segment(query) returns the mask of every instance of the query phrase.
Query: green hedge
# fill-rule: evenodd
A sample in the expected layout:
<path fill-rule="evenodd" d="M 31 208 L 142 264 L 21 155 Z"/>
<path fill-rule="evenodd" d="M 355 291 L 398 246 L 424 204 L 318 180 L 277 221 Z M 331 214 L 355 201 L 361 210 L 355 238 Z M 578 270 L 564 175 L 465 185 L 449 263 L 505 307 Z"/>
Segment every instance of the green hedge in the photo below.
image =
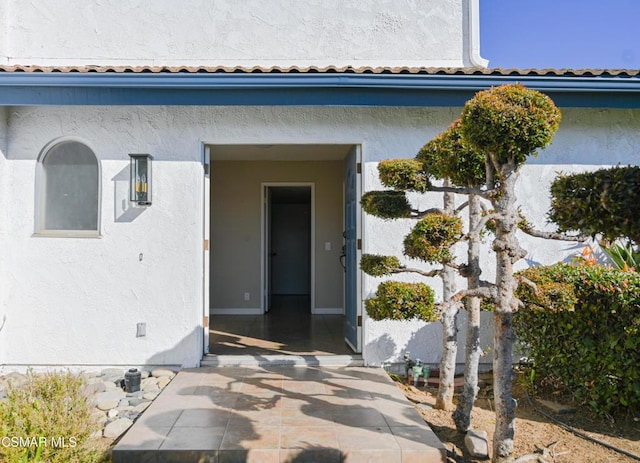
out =
<path fill-rule="evenodd" d="M 526 305 L 515 315 L 514 324 L 516 332 L 534 363 L 535 374 L 537 382 L 550 378 L 558 379 L 582 403 L 590 405 L 594 411 L 602 414 L 625 408 L 636 411 L 640 409 L 640 273 L 626 272 L 602 266 L 575 266 L 562 264 L 546 267 L 535 267 L 520 273 L 540 286 L 537 295 L 527 286 L 520 284 L 517 295 Z"/>
<path fill-rule="evenodd" d="M 558 225 L 560 231 L 580 231 L 589 235 L 601 234 L 606 239 L 629 238 L 640 245 L 640 166 L 628 166 L 626 167 L 617 167 L 590 172 L 558 176 L 551 185 L 551 193 L 552 199 L 549 219 Z"/>

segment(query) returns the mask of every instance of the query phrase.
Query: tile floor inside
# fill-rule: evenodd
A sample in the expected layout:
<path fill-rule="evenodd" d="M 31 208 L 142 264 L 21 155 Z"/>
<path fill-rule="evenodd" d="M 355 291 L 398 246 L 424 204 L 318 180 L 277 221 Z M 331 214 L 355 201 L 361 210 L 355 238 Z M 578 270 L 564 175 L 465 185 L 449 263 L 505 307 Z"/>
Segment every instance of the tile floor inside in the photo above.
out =
<path fill-rule="evenodd" d="M 382 369 L 359 367 L 310 367 L 274 366 L 270 367 L 225 367 L 190 369 L 181 371 L 113 449 L 113 462 L 248 462 L 271 463 L 331 462 L 383 462 L 388 463 L 445 462 L 445 449 L 411 404 Z"/>
<path fill-rule="evenodd" d="M 210 318 L 210 353 L 217 355 L 256 355 L 279 354 L 315 355 L 335 355 L 354 354 L 344 340 L 344 315 L 311 315 L 309 296 L 273 296 L 271 310 L 265 315 L 215 315 Z"/>

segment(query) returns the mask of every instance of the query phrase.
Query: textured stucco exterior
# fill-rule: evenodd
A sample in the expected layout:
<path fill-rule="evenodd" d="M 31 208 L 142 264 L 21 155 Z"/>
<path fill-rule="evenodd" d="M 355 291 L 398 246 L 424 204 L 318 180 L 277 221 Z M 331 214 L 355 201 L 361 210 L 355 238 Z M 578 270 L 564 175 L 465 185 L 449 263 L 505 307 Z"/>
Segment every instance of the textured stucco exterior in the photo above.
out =
<path fill-rule="evenodd" d="M 2 290 L 0 309 L 7 313 L 7 323 L 0 336 L 0 364 L 78 364 L 198 364 L 203 352 L 202 324 L 203 304 L 203 187 L 202 144 L 304 144 L 325 143 L 361 145 L 363 162 L 363 191 L 379 188 L 375 163 L 389 157 L 412 157 L 424 143 L 448 126 L 459 114 L 461 108 L 188 107 L 12 107 L 0 119 L 0 172 L 2 182 L 0 233 Z M 640 140 L 640 110 L 585 110 L 567 109 L 553 145 L 524 167 L 517 189 L 523 211 L 538 227 L 545 227 L 549 184 L 558 171 L 594 169 L 601 165 L 637 163 Z M 101 163 L 101 238 L 55 238 L 34 236 L 35 176 L 37 158 L 45 145 L 61 136 L 72 136 L 85 141 L 93 149 Z M 440 325 L 414 322 L 373 322 L 364 315 L 363 354 L 368 365 L 398 360 L 405 350 L 429 363 L 439 362 L 441 337 Z M 129 153 L 151 153 L 154 157 L 153 206 L 146 208 L 133 207 L 127 200 Z M 387 222 L 364 215 L 362 233 L 364 252 L 401 254 L 400 239 L 412 224 L 401 221 Z M 579 245 L 563 243 L 550 243 L 523 236 L 523 247 L 530 252 L 526 263 L 553 263 L 577 253 Z M 379 280 L 364 276 L 362 298 L 372 295 Z M 135 338 L 137 322 L 147 322 L 147 337 Z M 421 206 L 440 203 L 438 194 L 421 199 Z M 492 279 L 490 265 L 482 277 Z"/>
<path fill-rule="evenodd" d="M 6 300 L 9 289 L 9 281 L 7 253 L 8 235 L 7 227 L 9 222 L 8 199 L 8 188 L 7 184 L 8 176 L 8 169 L 6 157 L 7 125 L 7 115 L 8 113 L 6 108 L 0 108 L 0 257 L 0 297 L 0 327 L 7 312 Z M 2 331 L 0 331 L 0 366 L 3 362 L 3 352 L 6 352 L 6 339 L 1 335 Z"/>
<path fill-rule="evenodd" d="M 462 66 L 469 63 L 464 56 L 469 43 L 463 10 L 468 0 L 432 0 L 421 2 L 410 0 L 379 0 L 362 2 L 357 0 L 182 0 L 104 0 L 99 2 L 79 0 L 3 0 L 0 4 L 0 16 L 7 24 L 0 28 L 0 59 L 6 64 L 71 65 L 170 65 L 323 66 Z"/>

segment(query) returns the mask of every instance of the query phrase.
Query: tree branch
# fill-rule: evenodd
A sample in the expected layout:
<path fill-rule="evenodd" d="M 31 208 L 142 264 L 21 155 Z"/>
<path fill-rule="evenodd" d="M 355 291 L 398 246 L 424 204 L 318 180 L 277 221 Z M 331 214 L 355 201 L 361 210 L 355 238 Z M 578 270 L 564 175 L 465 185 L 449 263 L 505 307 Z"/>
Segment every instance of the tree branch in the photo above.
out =
<path fill-rule="evenodd" d="M 445 211 L 443 209 L 439 208 L 431 208 L 424 211 L 420 211 L 416 209 L 412 209 L 411 211 L 413 215 L 412 218 L 422 218 L 430 214 L 434 214 L 447 215 Z"/>
<path fill-rule="evenodd" d="M 496 301 L 498 297 L 496 285 L 484 282 L 486 286 L 458 291 L 457 293 L 452 296 L 449 300 L 445 301 L 437 305 L 444 311 L 458 303 L 463 299 L 467 297 L 478 297 L 484 299 L 488 299 Z"/>
<path fill-rule="evenodd" d="M 475 236 L 479 235 L 482 230 L 487 224 L 490 220 L 497 219 L 501 217 L 501 215 L 497 213 L 490 213 L 486 215 L 482 217 L 482 218 L 474 229 L 469 231 L 467 235 L 471 236 Z"/>
<path fill-rule="evenodd" d="M 466 201 L 461 204 L 461 205 L 456 208 L 454 212 L 456 215 L 460 213 L 463 210 L 469 205 L 469 201 Z"/>
<path fill-rule="evenodd" d="M 421 275 L 425 277 L 432 277 L 437 276 L 441 274 L 443 270 L 442 268 L 436 269 L 429 271 L 425 271 L 420 269 L 407 267 L 398 268 L 390 269 L 390 274 L 405 273 L 416 273 Z"/>
<path fill-rule="evenodd" d="M 428 191 L 441 192 L 445 192 L 461 194 L 465 195 L 474 194 L 486 199 L 490 199 L 495 190 L 486 190 L 477 188 L 461 187 L 439 186 L 430 186 Z"/>
<path fill-rule="evenodd" d="M 528 286 L 532 288 L 535 293 L 539 292 L 538 291 L 538 288 L 536 284 L 532 281 L 521 275 L 514 275 L 517 281 Z"/>
<path fill-rule="evenodd" d="M 562 233 L 541 231 L 533 228 L 530 224 L 518 224 L 518 228 L 525 233 L 531 236 L 540 238 L 558 240 L 576 242 L 582 242 L 586 241 L 590 237 L 583 235 L 567 235 Z"/>

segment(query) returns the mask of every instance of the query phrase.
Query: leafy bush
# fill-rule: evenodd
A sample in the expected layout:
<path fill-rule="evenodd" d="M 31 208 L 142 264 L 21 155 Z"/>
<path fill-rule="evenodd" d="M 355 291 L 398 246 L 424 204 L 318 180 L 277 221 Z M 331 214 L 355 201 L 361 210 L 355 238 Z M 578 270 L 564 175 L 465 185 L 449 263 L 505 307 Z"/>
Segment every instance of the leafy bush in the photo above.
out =
<path fill-rule="evenodd" d="M 601 234 L 604 239 L 613 241 L 619 238 L 627 238 L 633 240 L 636 244 L 640 244 L 640 178 L 640 167 L 636 166 L 603 169 L 592 172 L 558 176 L 552 184 L 551 189 L 552 200 L 549 219 L 558 225 L 560 231 L 580 231 L 589 235 Z"/>
<path fill-rule="evenodd" d="M 549 144 L 560 123 L 561 117 L 560 111 L 549 97 L 540 92 L 527 88 L 520 84 L 504 85 L 479 92 L 465 104 L 461 118 L 461 129 L 464 139 L 479 151 L 494 154 L 500 164 L 504 164 L 513 159 L 517 166 L 522 165 L 528 156 L 535 153 L 536 149 L 543 148 Z"/>
<path fill-rule="evenodd" d="M 537 381 L 542 381 L 546 378 L 557 378 L 582 403 L 590 405 L 594 411 L 603 414 L 622 408 L 640 411 L 640 275 L 635 272 L 626 272 L 602 266 L 574 266 L 563 264 L 557 264 L 552 266 L 532 268 L 519 273 L 532 281 L 540 284 L 543 293 L 550 288 L 546 295 L 536 295 L 526 286 L 521 284 L 516 295 L 526 304 L 514 317 L 514 324 L 517 335 L 533 360 Z"/>
<path fill-rule="evenodd" d="M 440 179 L 449 178 L 454 185 L 464 187 L 479 187 L 485 184 L 486 179 L 485 156 L 472 148 L 469 144 L 464 142 L 460 128 L 460 120 L 458 119 L 445 131 L 435 137 L 421 149 L 415 158 L 423 163 L 423 170 L 430 175 Z"/>
<path fill-rule="evenodd" d="M 416 224 L 408 235 L 404 238 L 404 254 L 410 257 L 433 263 L 438 262 L 443 263 L 452 261 L 454 258 L 450 248 L 462 237 L 462 223 L 459 217 L 440 214 L 428 214 Z"/>
<path fill-rule="evenodd" d="M 424 193 L 429 188 L 429 182 L 426 174 L 423 169 L 422 163 L 414 159 L 394 159 L 392 160 L 383 160 L 378 165 L 379 178 L 384 186 L 400 191 L 404 190 L 413 191 Z"/>
<path fill-rule="evenodd" d="M 99 449 L 91 439 L 91 434 L 98 430 L 98 426 L 91 414 L 91 407 L 83 390 L 83 382 L 80 377 L 69 373 L 50 373 L 39 375 L 29 372 L 27 376 L 27 384 L 10 388 L 6 400 L 0 403 L 0 435 L 6 438 L 30 439 L 29 445 L 0 445 L 0 460 L 6 462 L 43 461 L 54 463 L 81 462 L 86 463 L 103 461 L 106 456 L 104 450 Z"/>
<path fill-rule="evenodd" d="M 434 313 L 435 306 L 433 290 L 428 285 L 421 283 L 407 283 L 391 281 L 386 281 L 379 285 L 376 292 L 376 297 L 365 300 L 365 306 L 368 314 L 372 319 L 377 320 L 389 319 L 394 320 L 406 320 L 419 319 L 425 321 L 435 321 L 437 318 Z"/>
<path fill-rule="evenodd" d="M 398 258 L 394 256 L 388 256 L 369 254 L 363 254 L 361 258 L 360 265 L 361 269 L 367 274 L 371 276 L 383 276 L 391 274 L 391 270 L 400 268 L 400 263 Z"/>
<path fill-rule="evenodd" d="M 361 199 L 361 205 L 364 211 L 367 213 L 383 219 L 407 218 L 411 216 L 411 207 L 403 191 L 386 190 L 382 191 L 371 191 L 364 194 Z"/>

